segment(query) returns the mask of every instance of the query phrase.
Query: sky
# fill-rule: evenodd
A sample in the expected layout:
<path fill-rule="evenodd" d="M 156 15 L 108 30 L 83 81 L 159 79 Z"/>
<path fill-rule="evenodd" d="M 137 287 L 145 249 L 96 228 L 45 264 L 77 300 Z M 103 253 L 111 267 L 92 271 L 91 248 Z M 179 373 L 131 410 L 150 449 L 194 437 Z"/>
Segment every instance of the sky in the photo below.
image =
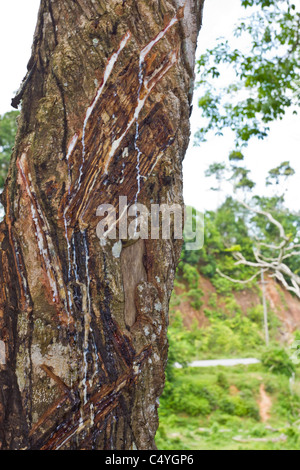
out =
<path fill-rule="evenodd" d="M 1 66 L 0 83 L 0 115 L 12 109 L 10 105 L 11 100 L 26 73 L 26 67 L 30 57 L 32 40 L 35 27 L 40 0 L 11 0 L 0 3 L 0 62 Z M 286 203 L 291 210 L 299 211 L 299 188 L 300 162 L 299 153 L 300 145 L 299 118 L 289 113 L 285 119 L 279 122 L 272 123 L 269 137 L 263 141 L 253 140 L 246 151 L 246 165 L 252 172 L 251 176 L 257 183 L 257 188 L 262 194 L 265 190 L 264 182 L 269 170 L 279 165 L 282 161 L 289 160 L 292 166 L 296 170 L 296 174 L 290 181 L 286 199 Z M 198 147 L 193 147 L 193 136 L 184 163 L 184 195 L 186 204 L 195 206 L 198 210 L 206 210 L 215 209 L 225 195 L 210 191 L 212 182 L 203 176 L 210 163 L 225 161 L 232 147 L 232 140 L 228 135 L 221 138 L 212 136 L 207 142 Z M 233 28 L 239 17 L 245 16 L 245 11 L 240 6 L 240 0 L 206 0 L 204 11 L 203 26 L 199 36 L 197 56 L 204 52 L 206 48 L 213 47 L 217 38 L 221 36 L 228 38 L 232 35 Z M 197 108 L 197 94 L 195 94 L 194 109 L 191 120 L 192 134 L 196 131 L 201 117 Z"/>
<path fill-rule="evenodd" d="M 256 190 L 261 194 L 266 194 L 265 179 L 269 170 L 276 167 L 283 161 L 290 161 L 291 165 L 296 171 L 295 176 L 289 180 L 288 190 L 286 194 L 286 204 L 290 210 L 299 212 L 300 208 L 299 180 L 300 170 L 300 127 L 299 116 L 294 116 L 290 111 L 283 120 L 272 123 L 270 127 L 271 131 L 268 137 L 262 141 L 255 139 L 250 142 L 249 146 L 244 152 L 246 165 L 252 172 L 250 176 L 257 184 Z M 193 136 L 184 163 L 184 195 L 186 204 L 195 206 L 198 210 L 206 210 L 215 209 L 217 205 L 221 203 L 224 198 L 224 194 L 209 190 L 214 182 L 204 177 L 204 173 L 211 163 L 226 161 L 229 154 L 232 149 L 232 140 L 229 136 L 219 137 L 213 137 L 199 147 L 193 146 Z M 216 46 L 216 39 L 221 36 L 228 38 L 232 37 L 232 31 L 239 18 L 245 17 L 245 9 L 240 6 L 240 0 L 206 0 L 204 8 L 203 26 L 199 36 L 197 56 L 204 53 L 206 49 Z M 200 112 L 197 108 L 197 93 L 195 93 L 194 110 L 191 121 L 192 135 L 199 127 Z"/>

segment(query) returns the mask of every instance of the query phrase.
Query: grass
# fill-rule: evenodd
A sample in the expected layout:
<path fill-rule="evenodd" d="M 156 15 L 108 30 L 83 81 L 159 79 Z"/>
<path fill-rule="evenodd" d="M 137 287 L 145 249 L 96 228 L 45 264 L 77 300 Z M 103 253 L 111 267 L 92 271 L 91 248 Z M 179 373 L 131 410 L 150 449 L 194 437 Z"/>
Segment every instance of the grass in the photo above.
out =
<path fill-rule="evenodd" d="M 286 375 L 275 374 L 267 370 L 262 364 L 247 366 L 237 366 L 230 368 L 221 367 L 200 369 L 190 368 L 175 370 L 172 374 L 172 383 L 167 383 L 166 389 L 161 399 L 160 413 L 160 425 L 156 441 L 159 450 L 295 450 L 299 448 L 300 442 L 299 424 L 300 400 L 299 396 L 300 382 L 298 377 L 293 386 L 293 393 L 291 392 L 289 379 Z M 260 384 L 264 384 L 265 389 L 272 401 L 272 407 L 270 411 L 270 418 L 266 424 L 259 419 Z M 237 437 L 243 439 L 267 439 L 267 442 L 249 442 L 243 443 L 235 441 Z M 275 439 L 283 435 L 287 437 L 285 442 L 271 442 Z"/>
<path fill-rule="evenodd" d="M 271 344 L 266 349 L 263 328 L 263 309 L 261 305 L 249 307 L 246 316 L 230 290 L 222 294 L 212 293 L 203 308 L 203 312 L 207 320 L 205 327 L 200 328 L 196 321 L 189 329 L 184 326 L 181 304 L 188 301 L 191 307 L 199 309 L 203 302 L 203 293 L 198 284 L 199 277 L 195 268 L 187 267 L 183 273 L 183 279 L 178 277 L 176 281 L 177 291 L 173 293 L 171 301 L 169 337 L 170 350 L 166 386 L 160 404 L 160 426 L 155 440 L 159 450 L 297 450 L 300 445 L 300 366 L 297 370 L 291 360 L 291 351 L 279 342 L 279 331 L 282 327 L 281 322 L 274 311 L 270 307 L 268 316 Z M 224 367 L 174 369 L 173 364 L 178 361 L 184 366 L 196 359 L 244 358 L 253 357 L 261 360 L 260 364 L 246 366 Z M 261 418 L 261 400 L 263 391 L 267 394 L 266 400 L 271 399 L 268 421 L 263 422 Z M 294 339 L 299 341 L 300 333 L 295 332 Z M 290 378 L 295 371 L 295 381 L 291 383 Z"/>

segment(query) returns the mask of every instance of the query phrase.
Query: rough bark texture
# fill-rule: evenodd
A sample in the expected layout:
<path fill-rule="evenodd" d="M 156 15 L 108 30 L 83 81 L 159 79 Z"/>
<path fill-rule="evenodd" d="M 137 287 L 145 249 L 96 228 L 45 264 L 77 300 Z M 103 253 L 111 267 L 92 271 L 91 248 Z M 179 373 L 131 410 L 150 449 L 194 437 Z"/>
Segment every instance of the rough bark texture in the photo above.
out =
<path fill-rule="evenodd" d="M 6 344 L 6 365 L 0 367 L 0 449 L 150 449 L 155 447 L 154 439 L 158 424 L 157 407 L 163 389 L 167 350 L 168 306 L 181 245 L 178 241 L 147 240 L 134 243 L 111 241 L 102 247 L 96 234 L 96 208 L 103 203 L 117 204 L 119 195 L 127 196 L 129 204 L 137 200 L 148 206 L 152 203 L 182 203 L 182 162 L 189 140 L 189 121 L 194 77 L 193 72 L 197 35 L 200 28 L 203 0 L 152 0 L 42 0 L 27 75 L 13 105 L 23 99 L 19 129 L 8 178 L 2 199 L 6 214 L 0 228 L 0 338 Z"/>

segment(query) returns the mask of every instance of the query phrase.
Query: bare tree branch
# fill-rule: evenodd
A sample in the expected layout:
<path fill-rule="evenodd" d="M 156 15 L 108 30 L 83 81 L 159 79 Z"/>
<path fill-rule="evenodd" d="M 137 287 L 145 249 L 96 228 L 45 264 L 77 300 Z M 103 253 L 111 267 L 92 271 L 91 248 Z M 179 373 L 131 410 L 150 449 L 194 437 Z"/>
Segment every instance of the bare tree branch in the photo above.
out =
<path fill-rule="evenodd" d="M 268 212 L 256 209 L 241 201 L 237 201 L 251 212 L 262 215 L 269 220 L 272 224 L 278 228 L 281 240 L 283 241 L 278 245 L 269 244 L 256 239 L 257 246 L 253 248 L 253 253 L 256 261 L 248 261 L 241 252 L 236 252 L 232 253 L 233 257 L 236 259 L 235 266 L 247 266 L 258 269 L 257 271 L 249 280 L 243 280 L 235 279 L 223 273 L 218 269 L 217 270 L 218 274 L 234 283 L 247 284 L 256 278 L 261 272 L 268 273 L 269 276 L 275 278 L 289 291 L 294 293 L 300 299 L 300 277 L 289 268 L 283 261 L 292 257 L 300 255 L 300 251 L 295 251 L 300 245 L 292 242 L 291 238 L 286 235 L 283 225 Z M 262 247 L 277 251 L 277 256 L 271 257 L 264 255 L 261 251 Z"/>
<path fill-rule="evenodd" d="M 253 208 L 243 201 L 239 200 L 237 201 L 250 211 L 264 216 L 274 225 L 277 227 L 280 233 L 280 237 L 284 240 L 286 241 L 290 241 L 290 238 L 286 236 L 285 231 L 281 223 L 277 220 L 268 212 L 260 210 Z"/>
<path fill-rule="evenodd" d="M 231 277 L 226 275 L 223 273 L 217 268 L 217 273 L 222 277 L 234 283 L 245 284 L 246 284 L 252 281 L 261 274 L 261 270 L 260 270 L 256 273 L 250 278 L 246 280 L 240 280 L 232 278 Z M 264 270 L 265 273 L 268 270 Z"/>

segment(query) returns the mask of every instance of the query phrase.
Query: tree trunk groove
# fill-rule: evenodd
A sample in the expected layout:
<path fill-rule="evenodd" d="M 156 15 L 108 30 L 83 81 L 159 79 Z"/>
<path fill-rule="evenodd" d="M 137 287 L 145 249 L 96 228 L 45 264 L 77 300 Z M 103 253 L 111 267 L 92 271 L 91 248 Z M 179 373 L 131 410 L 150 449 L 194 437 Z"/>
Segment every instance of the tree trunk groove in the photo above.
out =
<path fill-rule="evenodd" d="M 42 0 L 27 75 L 13 103 L 15 107 L 23 100 L 16 143 L 2 200 L 6 216 L 0 227 L 0 340 L 5 343 L 5 364 L 0 366 L 0 449 L 70 449 L 152 449 L 158 424 L 158 401 L 163 389 L 167 350 L 168 305 L 181 246 L 179 240 L 110 240 L 101 245 L 96 233 L 98 205 L 105 203 L 117 206 L 119 196 L 126 196 L 130 205 L 137 200 L 149 207 L 151 203 L 182 203 L 182 163 L 189 141 L 189 123 L 194 77 L 195 49 L 204 0 L 144 0 Z"/>

